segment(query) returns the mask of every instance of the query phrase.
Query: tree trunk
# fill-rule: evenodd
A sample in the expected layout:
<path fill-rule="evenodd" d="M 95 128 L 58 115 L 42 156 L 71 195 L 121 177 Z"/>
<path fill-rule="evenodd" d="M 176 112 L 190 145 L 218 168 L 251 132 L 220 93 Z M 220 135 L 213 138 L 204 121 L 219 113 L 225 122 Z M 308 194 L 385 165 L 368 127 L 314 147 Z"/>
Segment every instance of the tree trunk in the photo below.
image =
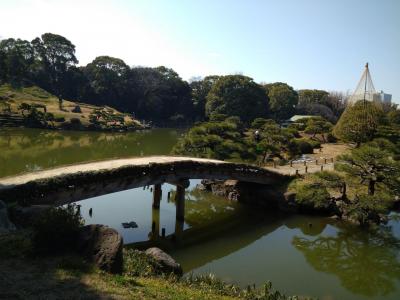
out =
<path fill-rule="evenodd" d="M 368 184 L 368 195 L 374 195 L 375 191 L 375 185 L 376 181 L 374 180 L 370 180 Z"/>
<path fill-rule="evenodd" d="M 265 161 L 267 158 L 268 152 L 265 152 L 263 158 L 262 163 L 265 163 Z"/>

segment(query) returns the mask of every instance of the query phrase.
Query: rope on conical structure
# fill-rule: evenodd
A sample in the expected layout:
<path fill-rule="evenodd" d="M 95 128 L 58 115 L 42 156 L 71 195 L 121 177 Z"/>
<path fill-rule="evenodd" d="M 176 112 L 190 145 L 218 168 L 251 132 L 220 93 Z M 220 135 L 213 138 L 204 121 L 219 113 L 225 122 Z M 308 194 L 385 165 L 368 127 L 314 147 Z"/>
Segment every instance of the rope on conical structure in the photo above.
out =
<path fill-rule="evenodd" d="M 380 103 L 374 100 L 375 90 L 369 70 L 368 64 L 367 62 L 365 69 L 357 86 L 354 92 L 350 98 L 347 106 L 336 126 L 334 132 L 336 136 L 345 140 L 346 140 L 345 136 L 349 140 L 361 142 L 370 139 L 375 131 L 378 124 L 380 109 Z M 358 140 L 357 134 L 360 136 Z"/>

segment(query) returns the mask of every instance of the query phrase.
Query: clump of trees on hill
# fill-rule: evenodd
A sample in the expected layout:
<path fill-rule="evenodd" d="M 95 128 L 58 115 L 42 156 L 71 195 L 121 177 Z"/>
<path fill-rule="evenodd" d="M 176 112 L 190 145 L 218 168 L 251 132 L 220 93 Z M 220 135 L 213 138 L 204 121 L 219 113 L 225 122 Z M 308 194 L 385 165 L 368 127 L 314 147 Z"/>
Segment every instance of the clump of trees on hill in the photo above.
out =
<path fill-rule="evenodd" d="M 226 114 L 230 116 L 239 116 L 243 122 L 250 124 L 256 117 L 269 118 L 279 122 L 288 118 L 295 114 L 310 114 L 319 115 L 334 123 L 343 111 L 345 95 L 316 90 L 304 90 L 296 91 L 285 83 L 258 84 L 249 77 L 241 75 L 207 76 L 202 79 L 193 80 L 189 83 L 184 80 L 173 70 L 164 66 L 156 67 L 130 67 L 122 59 L 108 56 L 99 56 L 85 66 L 78 66 L 78 60 L 75 54 L 75 45 L 65 37 L 48 32 L 31 41 L 9 38 L 0 41 L 0 83 L 10 83 L 14 86 L 36 85 L 59 97 L 61 109 L 63 98 L 91 104 L 111 106 L 126 113 L 134 114 L 136 118 L 149 120 L 158 125 L 186 125 L 192 122 L 208 120 L 213 114 Z"/>

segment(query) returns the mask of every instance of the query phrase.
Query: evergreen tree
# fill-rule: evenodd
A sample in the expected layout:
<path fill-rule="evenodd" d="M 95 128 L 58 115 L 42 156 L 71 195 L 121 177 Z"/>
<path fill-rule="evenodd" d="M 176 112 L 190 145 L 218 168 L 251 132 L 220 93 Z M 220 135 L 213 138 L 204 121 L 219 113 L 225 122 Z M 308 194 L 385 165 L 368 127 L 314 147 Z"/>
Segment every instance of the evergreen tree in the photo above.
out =
<path fill-rule="evenodd" d="M 379 124 L 382 122 L 383 112 L 381 108 L 375 103 L 361 100 L 352 105 L 347 107 L 335 127 L 333 132 L 336 137 L 346 142 L 355 143 L 358 147 L 362 143 L 367 142 L 373 139 Z"/>

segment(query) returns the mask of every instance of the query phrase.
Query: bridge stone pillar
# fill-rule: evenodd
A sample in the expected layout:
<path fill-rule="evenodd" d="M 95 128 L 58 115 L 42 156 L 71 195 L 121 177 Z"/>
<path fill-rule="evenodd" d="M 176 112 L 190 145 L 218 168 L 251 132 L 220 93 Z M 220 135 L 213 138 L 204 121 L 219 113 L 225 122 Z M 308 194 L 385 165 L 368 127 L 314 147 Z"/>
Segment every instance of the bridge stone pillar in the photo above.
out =
<path fill-rule="evenodd" d="M 160 208 L 160 204 L 162 193 L 161 184 L 156 184 L 154 185 L 153 194 L 153 207 L 154 209 L 158 209 Z"/>
<path fill-rule="evenodd" d="M 185 204 L 185 189 L 183 186 L 179 185 L 177 185 L 177 189 L 175 197 L 176 211 L 176 220 L 184 222 Z"/>

